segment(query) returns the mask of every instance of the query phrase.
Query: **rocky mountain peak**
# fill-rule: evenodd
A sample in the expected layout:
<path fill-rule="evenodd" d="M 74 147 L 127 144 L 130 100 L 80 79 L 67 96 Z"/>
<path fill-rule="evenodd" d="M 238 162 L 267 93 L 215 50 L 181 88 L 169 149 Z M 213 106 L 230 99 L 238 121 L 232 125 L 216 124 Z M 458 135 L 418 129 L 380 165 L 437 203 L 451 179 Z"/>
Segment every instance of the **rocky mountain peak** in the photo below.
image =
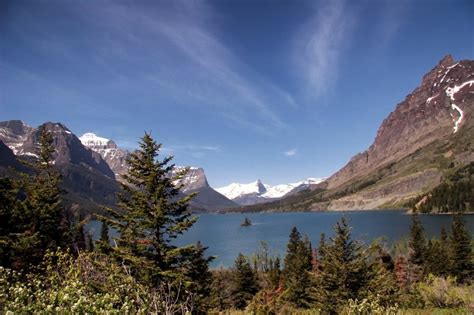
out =
<path fill-rule="evenodd" d="M 5 128 L 9 130 L 12 134 L 19 135 L 24 135 L 31 131 L 33 128 L 22 121 L 20 120 L 9 120 L 11 121 L 6 121 L 0 122 L 0 128 Z"/>
<path fill-rule="evenodd" d="M 31 134 L 34 130 L 34 128 L 26 124 L 20 120 L 12 120 L 8 121 L 4 121 L 0 122 L 0 140 L 12 150 L 16 154 L 20 154 L 20 150 L 23 143 L 27 138 L 29 134 Z"/>
<path fill-rule="evenodd" d="M 100 155 L 107 163 L 114 173 L 116 178 L 120 181 L 122 180 L 122 175 L 126 173 L 128 170 L 127 160 L 129 153 L 128 151 L 120 149 L 113 140 L 98 136 L 94 133 L 88 132 L 79 137 L 79 139 L 84 146 L 90 149 Z"/>
<path fill-rule="evenodd" d="M 445 68 L 451 66 L 455 61 L 452 55 L 448 54 L 442 58 L 439 62 L 437 66 L 437 67 L 441 67 Z"/>
<path fill-rule="evenodd" d="M 424 76 L 420 85 L 408 95 L 382 123 L 378 130 L 374 141 L 368 150 L 353 157 L 347 165 L 329 179 L 329 188 L 335 187 L 355 176 L 361 176 L 369 170 L 400 159 L 412 153 L 437 139 L 446 139 L 463 128 L 463 124 L 472 117 L 474 96 L 474 61 L 467 60 L 456 62 L 451 55 L 447 55 L 431 70 Z"/>
<path fill-rule="evenodd" d="M 180 179 L 175 182 L 175 185 L 179 186 L 183 186 L 182 189 L 183 192 L 193 191 L 205 187 L 209 187 L 208 181 L 203 168 L 193 167 L 188 167 L 188 172 Z M 186 167 L 177 166 L 174 170 L 173 175 L 177 174 L 177 172 L 183 172 Z"/>
<path fill-rule="evenodd" d="M 267 192 L 267 188 L 259 178 L 255 183 L 255 185 L 257 189 L 257 193 L 260 194 L 265 194 L 263 193 Z"/>

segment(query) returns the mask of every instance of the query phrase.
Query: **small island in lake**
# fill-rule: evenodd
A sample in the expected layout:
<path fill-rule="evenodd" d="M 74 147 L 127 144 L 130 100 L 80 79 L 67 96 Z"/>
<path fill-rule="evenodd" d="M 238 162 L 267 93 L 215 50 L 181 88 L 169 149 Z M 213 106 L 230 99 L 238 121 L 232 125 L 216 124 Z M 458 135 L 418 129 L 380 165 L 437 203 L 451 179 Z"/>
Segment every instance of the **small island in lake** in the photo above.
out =
<path fill-rule="evenodd" d="M 242 227 L 247 227 L 252 225 L 252 223 L 248 217 L 247 216 L 241 224 Z"/>

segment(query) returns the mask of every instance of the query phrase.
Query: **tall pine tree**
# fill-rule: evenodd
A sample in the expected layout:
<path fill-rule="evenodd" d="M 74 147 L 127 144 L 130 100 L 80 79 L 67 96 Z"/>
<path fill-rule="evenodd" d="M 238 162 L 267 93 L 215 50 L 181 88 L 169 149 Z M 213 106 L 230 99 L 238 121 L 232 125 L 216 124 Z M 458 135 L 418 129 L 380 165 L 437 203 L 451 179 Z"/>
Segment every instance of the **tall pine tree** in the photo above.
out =
<path fill-rule="evenodd" d="M 45 126 L 40 127 L 39 146 L 37 151 L 38 159 L 34 166 L 35 174 L 26 186 L 26 193 L 25 206 L 35 212 L 36 222 L 34 222 L 35 228 L 40 234 L 41 249 L 53 248 L 63 245 L 68 231 L 66 231 L 62 222 L 64 215 L 64 210 L 62 206 L 62 191 L 59 186 L 60 182 L 60 174 L 53 166 L 53 155 L 55 151 L 52 134 Z"/>
<path fill-rule="evenodd" d="M 426 240 L 424 234 L 424 230 L 422 225 L 418 217 L 415 213 L 412 217 L 412 223 L 410 231 L 410 238 L 409 245 L 410 251 L 409 262 L 421 266 L 424 264 L 425 258 L 426 244 Z"/>
<path fill-rule="evenodd" d="M 285 290 L 284 295 L 284 299 L 296 307 L 309 307 L 310 303 L 310 295 L 309 291 L 311 286 L 309 274 L 312 268 L 311 259 L 312 261 L 312 254 L 309 239 L 302 240 L 299 232 L 296 227 L 293 227 L 290 234 L 287 248 L 287 252 L 284 261 L 283 277 Z"/>
<path fill-rule="evenodd" d="M 367 288 L 370 278 L 370 272 L 368 268 L 367 258 L 361 245 L 351 239 L 350 229 L 344 217 L 335 225 L 335 236 L 330 239 L 330 243 L 324 245 L 324 254 L 321 259 L 321 271 L 316 274 L 316 286 L 314 289 L 314 295 L 317 302 L 324 312 L 334 314 L 338 312 L 341 306 L 347 303 L 349 299 L 359 299 L 364 298 L 367 293 Z"/>
<path fill-rule="evenodd" d="M 39 144 L 37 150 L 37 161 L 29 165 L 32 170 L 32 174 L 23 174 L 22 180 L 2 180 L 1 194 L 2 206 L 0 206 L 3 226 L 0 235 L 3 249 L 1 253 L 2 265 L 16 269 L 33 269 L 41 261 L 46 250 L 55 249 L 59 246 L 70 246 L 68 226 L 63 225 L 64 211 L 62 204 L 62 191 L 59 186 L 60 180 L 60 174 L 53 167 L 53 154 L 55 150 L 51 133 L 43 125 L 39 132 Z"/>
<path fill-rule="evenodd" d="M 139 144 L 140 149 L 130 155 L 128 160 L 129 168 L 128 173 L 123 176 L 126 182 L 122 184 L 123 192 L 119 194 L 119 211 L 108 208 L 109 217 L 101 217 L 105 221 L 117 231 L 119 236 L 114 238 L 117 245 L 113 249 L 113 254 L 120 262 L 130 267 L 132 274 L 142 281 L 157 286 L 164 281 L 168 283 L 184 284 L 188 289 L 192 287 L 192 282 L 184 276 L 183 271 L 191 260 L 196 258 L 196 251 L 201 251 L 193 245 L 181 247 L 174 245 L 172 241 L 185 232 L 194 224 L 196 218 L 191 217 L 188 208 L 188 203 L 193 196 L 180 197 L 180 187 L 174 184 L 185 175 L 184 171 L 174 176 L 174 165 L 170 163 L 173 157 L 165 157 L 162 161 L 158 159 L 161 145 L 155 142 L 149 134 L 145 133 Z"/>
<path fill-rule="evenodd" d="M 109 232 L 109 226 L 107 222 L 106 221 L 102 221 L 100 235 L 100 239 L 96 242 L 96 246 L 97 250 L 105 254 L 108 254 L 111 250 Z"/>
<path fill-rule="evenodd" d="M 235 261 L 233 273 L 233 281 L 231 298 L 234 307 L 238 309 L 244 309 L 248 303 L 254 296 L 258 291 L 258 286 L 257 279 L 256 275 L 252 269 L 246 257 L 239 253 L 239 254 Z"/>
<path fill-rule="evenodd" d="M 455 215 L 451 227 L 451 233 L 449 237 L 451 265 L 451 274 L 455 276 L 459 282 L 464 283 L 473 278 L 474 274 L 473 267 L 474 269 L 470 234 L 465 226 L 465 222 L 459 215 Z"/>

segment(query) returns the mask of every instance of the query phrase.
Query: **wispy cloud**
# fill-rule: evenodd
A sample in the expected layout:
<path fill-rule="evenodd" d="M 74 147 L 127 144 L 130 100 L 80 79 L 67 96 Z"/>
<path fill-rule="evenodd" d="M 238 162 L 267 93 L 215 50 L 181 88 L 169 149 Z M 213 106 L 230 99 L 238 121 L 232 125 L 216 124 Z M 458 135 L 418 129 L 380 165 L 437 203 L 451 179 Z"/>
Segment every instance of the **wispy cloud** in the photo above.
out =
<path fill-rule="evenodd" d="M 296 41 L 294 58 L 298 70 L 306 84 L 308 97 L 317 98 L 322 96 L 329 92 L 337 79 L 340 60 L 341 55 L 345 46 L 350 39 L 350 30 L 354 23 L 355 19 L 354 13 L 348 9 L 344 0 L 324 1 L 314 8 L 314 13 L 308 22 L 302 27 Z"/>
<path fill-rule="evenodd" d="M 112 49 L 102 49 L 105 53 L 97 57 L 107 65 L 108 50 L 131 63 L 140 63 L 137 73 L 141 80 L 145 80 L 155 88 L 157 92 L 164 93 L 174 100 L 182 103 L 207 105 L 207 110 L 218 110 L 225 118 L 232 117 L 232 121 L 248 126 L 258 126 L 268 128 L 286 128 L 285 124 L 278 114 L 278 110 L 297 106 L 291 94 L 263 79 L 243 62 L 225 45 L 219 40 L 212 18 L 214 14 L 211 7 L 202 2 L 175 1 L 148 7 L 139 6 L 133 7 L 117 4 L 109 4 L 106 10 L 95 11 L 96 19 L 110 22 L 110 27 L 122 26 L 120 36 L 107 39 L 106 45 Z M 146 50 L 137 53 L 137 49 L 129 48 L 145 46 Z M 145 70 L 142 64 L 146 61 Z"/>
<path fill-rule="evenodd" d="M 295 148 L 291 149 L 287 151 L 284 152 L 284 155 L 287 156 L 295 156 L 297 154 L 297 150 L 298 149 Z"/>
<path fill-rule="evenodd" d="M 257 131 L 287 128 L 282 112 L 297 106 L 291 94 L 266 79 L 243 61 L 219 37 L 218 16 L 205 1 L 146 1 L 141 3 L 114 1 L 62 3 L 58 2 L 37 10 L 20 5 L 16 8 L 14 23 L 8 26 L 28 49 L 50 60 L 47 70 L 25 65 L 23 70 L 32 72 L 47 85 L 56 84 L 63 90 L 76 90 L 92 99 L 88 106 L 93 109 L 125 99 L 133 99 L 137 110 L 148 111 L 153 109 L 157 111 L 174 104 L 187 108 L 194 108 L 220 116 L 238 127 L 248 127 Z M 54 22 L 44 23 L 46 16 L 60 12 L 61 17 Z M 116 107 L 117 116 L 120 116 L 120 108 Z M 63 26 L 72 27 L 61 31 Z M 73 41 L 69 31 L 74 32 Z"/>

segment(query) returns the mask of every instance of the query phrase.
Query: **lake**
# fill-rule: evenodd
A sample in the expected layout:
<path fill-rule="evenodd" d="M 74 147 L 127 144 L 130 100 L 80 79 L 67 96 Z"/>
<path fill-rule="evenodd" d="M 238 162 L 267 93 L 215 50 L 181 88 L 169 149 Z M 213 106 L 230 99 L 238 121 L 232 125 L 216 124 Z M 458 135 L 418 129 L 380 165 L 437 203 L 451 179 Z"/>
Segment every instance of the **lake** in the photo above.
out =
<path fill-rule="evenodd" d="M 176 241 L 178 245 L 194 243 L 200 240 L 208 249 L 206 253 L 217 257 L 212 263 L 212 267 L 217 267 L 221 265 L 225 267 L 232 266 L 235 259 L 239 252 L 248 255 L 257 251 L 262 240 L 267 241 L 272 254 L 276 256 L 284 257 L 289 234 L 292 227 L 296 226 L 302 235 L 307 234 L 316 246 L 319 241 L 320 233 L 325 233 L 329 238 L 333 233 L 333 227 L 343 215 L 347 218 L 352 229 L 353 237 L 368 242 L 384 236 L 388 243 L 408 237 L 412 217 L 401 210 L 373 210 L 371 211 L 324 212 L 259 213 L 237 214 L 201 214 L 196 224 Z M 438 237 L 443 225 L 448 232 L 452 219 L 451 215 L 427 215 L 418 215 L 424 227 L 427 237 Z M 464 218 L 471 233 L 474 233 L 474 215 L 465 215 Z M 90 222 L 89 227 L 96 238 L 100 232 L 100 222 Z M 239 226 L 245 217 L 249 218 L 253 225 L 248 227 Z"/>

